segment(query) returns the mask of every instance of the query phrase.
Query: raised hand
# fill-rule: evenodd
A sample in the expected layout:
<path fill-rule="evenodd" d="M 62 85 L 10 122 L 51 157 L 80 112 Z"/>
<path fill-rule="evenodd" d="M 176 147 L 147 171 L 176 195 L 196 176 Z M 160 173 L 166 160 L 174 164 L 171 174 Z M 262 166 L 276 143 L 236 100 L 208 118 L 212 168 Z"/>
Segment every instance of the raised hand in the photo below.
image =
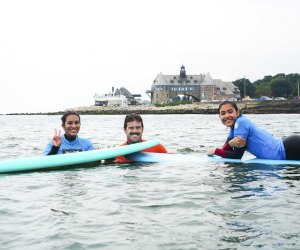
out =
<path fill-rule="evenodd" d="M 57 147 L 61 147 L 60 146 L 62 142 L 61 135 L 61 130 L 57 129 L 59 130 L 55 129 L 55 132 L 53 137 L 52 140 L 53 145 Z"/>

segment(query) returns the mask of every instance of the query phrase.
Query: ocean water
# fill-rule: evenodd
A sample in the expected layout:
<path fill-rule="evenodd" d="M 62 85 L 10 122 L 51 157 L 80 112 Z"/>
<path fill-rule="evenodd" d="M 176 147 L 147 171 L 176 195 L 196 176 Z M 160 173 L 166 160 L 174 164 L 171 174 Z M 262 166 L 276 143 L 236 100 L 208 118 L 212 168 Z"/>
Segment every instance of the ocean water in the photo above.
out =
<path fill-rule="evenodd" d="M 267 166 L 256 164 L 235 164 L 187 162 L 169 162 L 150 164 L 102 164 L 73 169 L 0 175 L 0 249 L 173 249 L 300 249 L 300 166 Z M 144 115 L 144 139 L 159 139 L 169 151 L 194 155 L 204 155 L 209 147 L 222 146 L 226 138 L 228 131 L 220 122 L 217 115 Z M 41 155 L 45 146 L 56 128 L 60 128 L 60 116 L 27 116 L 0 116 L 1 133 L 0 158 L 5 159 Z M 83 116 L 80 136 L 90 138 L 98 148 L 104 148 L 121 144 L 125 139 L 123 124 L 124 116 L 91 116 Z M 279 137 L 300 133 L 299 114 L 247 115 L 252 121 Z"/>

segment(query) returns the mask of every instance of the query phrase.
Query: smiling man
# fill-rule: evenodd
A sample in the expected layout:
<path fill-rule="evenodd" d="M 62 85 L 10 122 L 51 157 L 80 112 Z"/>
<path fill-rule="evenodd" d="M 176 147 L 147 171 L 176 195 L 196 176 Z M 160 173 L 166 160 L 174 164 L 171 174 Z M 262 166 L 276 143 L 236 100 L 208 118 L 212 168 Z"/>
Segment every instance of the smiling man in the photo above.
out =
<path fill-rule="evenodd" d="M 127 141 L 120 145 L 123 146 L 144 141 L 146 141 L 142 139 L 142 136 L 144 129 L 143 121 L 140 115 L 136 114 L 130 114 L 125 117 L 124 124 L 124 131 L 126 135 L 127 139 Z M 142 152 L 148 152 L 163 153 L 167 153 L 167 152 L 166 148 L 161 144 L 152 147 L 141 151 Z M 123 156 L 119 156 L 115 158 L 115 163 L 124 163 L 133 162 Z"/>
<path fill-rule="evenodd" d="M 68 111 L 61 117 L 62 123 L 61 125 L 65 132 L 65 134 L 61 137 L 61 131 L 56 129 L 53 137 L 51 141 L 47 145 L 44 151 L 44 155 L 49 155 L 60 154 L 71 153 L 76 152 L 87 151 L 95 149 L 92 143 L 89 139 L 86 139 L 78 137 L 78 134 L 81 126 L 79 114 L 73 111 Z"/>

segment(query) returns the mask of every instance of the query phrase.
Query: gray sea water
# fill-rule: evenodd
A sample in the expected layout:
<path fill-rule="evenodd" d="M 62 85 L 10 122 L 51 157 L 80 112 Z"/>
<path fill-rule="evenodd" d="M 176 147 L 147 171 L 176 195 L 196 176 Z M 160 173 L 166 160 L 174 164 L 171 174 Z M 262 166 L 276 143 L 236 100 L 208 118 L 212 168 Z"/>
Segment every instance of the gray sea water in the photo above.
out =
<path fill-rule="evenodd" d="M 300 166 L 267 166 L 256 164 L 245 165 L 217 163 L 169 162 L 167 163 L 118 165 L 114 164 L 100 164 L 85 168 L 0 175 L 0 249 L 173 249 L 300 249 Z M 216 115 L 144 115 L 144 139 L 159 139 L 169 151 L 194 155 L 205 155 L 207 147 L 222 146 L 228 132 Z M 28 116 L 0 116 L 1 133 L 0 158 L 5 159 L 41 155 L 44 148 L 56 128 L 60 126 L 60 116 Z M 82 124 L 80 136 L 90 138 L 98 148 L 102 148 L 120 144 L 126 139 L 122 129 L 124 116 L 99 116 L 82 116 Z M 299 115 L 247 115 L 253 121 L 279 138 L 292 134 L 300 134 Z"/>

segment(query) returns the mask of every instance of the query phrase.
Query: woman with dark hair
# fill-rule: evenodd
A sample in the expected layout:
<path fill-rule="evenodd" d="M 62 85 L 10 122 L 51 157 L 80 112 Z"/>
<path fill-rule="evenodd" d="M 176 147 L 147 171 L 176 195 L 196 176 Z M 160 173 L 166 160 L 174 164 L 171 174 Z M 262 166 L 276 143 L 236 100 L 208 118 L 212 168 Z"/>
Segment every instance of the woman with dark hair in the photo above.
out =
<path fill-rule="evenodd" d="M 264 129 L 258 127 L 247 118 L 241 114 L 235 102 L 225 101 L 219 105 L 219 116 L 222 123 L 230 129 L 228 137 L 223 148 L 216 148 L 208 149 L 207 154 L 210 155 L 218 155 L 225 158 L 241 159 L 246 149 L 248 151 L 259 158 L 265 159 L 284 160 L 284 159 L 291 160 L 300 160 L 300 135 L 293 135 L 282 139 L 276 138 Z"/>
<path fill-rule="evenodd" d="M 61 125 L 65 132 L 65 134 L 61 137 L 61 131 L 56 129 L 53 137 L 51 141 L 47 145 L 44 151 L 44 155 L 49 155 L 69 153 L 87 151 L 95 149 L 92 143 L 89 139 L 86 139 L 78 137 L 78 134 L 81 126 L 79 114 L 73 111 L 68 111 L 63 115 L 61 119 L 63 121 Z"/>

